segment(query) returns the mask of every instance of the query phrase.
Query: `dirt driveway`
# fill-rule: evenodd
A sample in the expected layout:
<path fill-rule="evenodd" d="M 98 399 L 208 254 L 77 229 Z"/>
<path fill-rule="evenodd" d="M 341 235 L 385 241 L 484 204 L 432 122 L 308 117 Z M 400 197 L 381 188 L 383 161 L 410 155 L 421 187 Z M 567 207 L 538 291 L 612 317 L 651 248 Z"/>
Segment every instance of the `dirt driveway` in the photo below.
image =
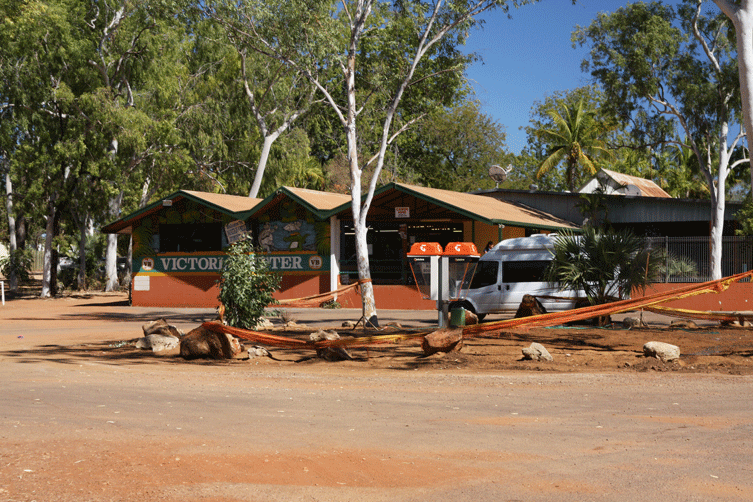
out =
<path fill-rule="evenodd" d="M 495 338 L 471 339 L 461 352 L 424 357 L 417 342 L 354 350 L 354 361 L 331 364 L 296 351 L 273 350 L 274 358 L 192 363 L 135 349 L 123 342 L 138 337 L 142 323 L 161 316 L 184 330 L 212 317 L 211 310 L 164 310 L 126 307 L 123 295 L 98 295 L 48 300 L 26 299 L 9 301 L 0 310 L 0 501 L 312 501 L 514 501 L 624 501 L 753 500 L 753 340 L 751 331 L 710 326 L 700 329 L 605 330 L 575 328 L 509 332 Z M 641 344 L 654 339 L 679 345 L 684 355 L 678 363 L 665 364 L 641 356 Z M 551 364 L 520 361 L 521 349 L 533 341 L 543 343 L 556 359 Z M 325 323 L 351 312 L 329 311 Z M 428 327 L 417 317 L 414 328 Z"/>

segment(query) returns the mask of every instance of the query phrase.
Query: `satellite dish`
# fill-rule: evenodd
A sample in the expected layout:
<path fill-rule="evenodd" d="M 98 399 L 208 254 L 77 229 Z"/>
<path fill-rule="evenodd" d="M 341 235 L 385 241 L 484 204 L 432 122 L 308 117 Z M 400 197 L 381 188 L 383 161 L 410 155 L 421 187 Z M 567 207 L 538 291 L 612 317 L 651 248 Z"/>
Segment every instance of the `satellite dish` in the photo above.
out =
<path fill-rule="evenodd" d="M 511 164 L 504 168 L 498 165 L 492 165 L 489 169 L 489 177 L 496 182 L 496 188 L 498 188 L 500 183 L 505 181 L 508 173 L 512 171 L 513 167 Z"/>

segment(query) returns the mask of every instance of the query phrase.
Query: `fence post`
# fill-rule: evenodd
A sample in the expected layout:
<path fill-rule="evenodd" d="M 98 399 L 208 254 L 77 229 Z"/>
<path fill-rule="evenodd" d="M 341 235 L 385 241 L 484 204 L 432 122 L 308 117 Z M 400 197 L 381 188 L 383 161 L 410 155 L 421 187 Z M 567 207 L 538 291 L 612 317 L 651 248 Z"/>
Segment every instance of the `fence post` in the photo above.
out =
<path fill-rule="evenodd" d="M 669 263 L 668 242 L 668 236 L 664 236 L 665 244 L 665 283 L 669 282 Z"/>

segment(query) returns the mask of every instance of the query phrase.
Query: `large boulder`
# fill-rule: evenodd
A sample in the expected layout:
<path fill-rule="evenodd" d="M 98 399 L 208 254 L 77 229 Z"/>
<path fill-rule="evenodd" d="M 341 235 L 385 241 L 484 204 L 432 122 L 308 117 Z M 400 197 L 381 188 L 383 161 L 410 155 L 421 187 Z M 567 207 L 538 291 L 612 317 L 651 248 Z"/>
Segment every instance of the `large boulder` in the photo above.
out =
<path fill-rule="evenodd" d="M 243 345 L 234 337 L 226 333 L 218 332 L 199 326 L 183 337 L 180 342 L 180 354 L 183 358 L 188 360 L 197 359 L 231 359 L 237 357 L 244 349 Z"/>
<path fill-rule="evenodd" d="M 463 345 L 463 332 L 462 328 L 441 329 L 428 334 L 424 338 L 422 342 L 422 348 L 426 356 L 441 352 L 449 352 L 455 350 L 459 351 Z"/>
<path fill-rule="evenodd" d="M 664 362 L 674 361 L 680 358 L 680 350 L 677 346 L 663 342 L 651 341 L 644 344 L 643 349 L 644 355 L 647 357 L 654 357 L 659 359 Z"/>

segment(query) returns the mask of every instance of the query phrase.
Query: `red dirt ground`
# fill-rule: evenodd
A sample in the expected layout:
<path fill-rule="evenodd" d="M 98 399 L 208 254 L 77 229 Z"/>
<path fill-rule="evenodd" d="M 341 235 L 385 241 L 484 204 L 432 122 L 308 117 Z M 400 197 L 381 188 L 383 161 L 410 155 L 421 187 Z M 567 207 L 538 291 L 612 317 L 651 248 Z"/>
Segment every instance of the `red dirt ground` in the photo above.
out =
<path fill-rule="evenodd" d="M 649 500 L 753 500 L 753 477 L 749 468 L 749 410 L 726 405 L 739 396 L 749 402 L 753 369 L 753 334 L 750 329 L 709 326 L 697 329 L 606 329 L 579 327 L 509 331 L 493 337 L 467 339 L 461 351 L 424 357 L 418 340 L 351 350 L 354 360 L 329 364 L 308 352 L 270 348 L 273 357 L 248 360 L 186 362 L 174 354 L 156 355 L 127 344 L 140 335 L 140 325 L 160 314 L 185 331 L 212 317 L 209 311 L 141 309 L 126 306 L 124 294 L 89 294 L 46 300 L 29 297 L 7 301 L 0 313 L 0 379 L 6 388 L 0 395 L 0 501 L 161 500 L 368 500 Z M 537 416 L 486 412 L 485 398 L 508 399 L 513 383 L 524 390 L 512 407 L 538 405 Z M 668 364 L 642 355 L 643 343 L 654 340 L 679 345 L 683 356 Z M 595 432 L 574 432 L 590 419 L 614 425 L 610 443 L 595 442 Z M 521 349 L 534 341 L 544 344 L 554 358 L 553 362 L 522 361 Z M 658 437 L 651 425 L 688 431 L 687 444 Z M 709 398 L 688 411 L 645 411 L 694 400 L 697 392 Z M 584 401 L 572 402 L 572 396 L 591 396 L 595 408 L 584 414 Z M 272 331 L 305 338 L 312 328 Z M 390 326 L 379 334 L 414 331 Z M 362 431 L 357 439 L 348 439 L 349 431 Z M 287 418 L 294 408 L 301 417 Z M 515 442 L 526 436 L 526 446 Z"/>

